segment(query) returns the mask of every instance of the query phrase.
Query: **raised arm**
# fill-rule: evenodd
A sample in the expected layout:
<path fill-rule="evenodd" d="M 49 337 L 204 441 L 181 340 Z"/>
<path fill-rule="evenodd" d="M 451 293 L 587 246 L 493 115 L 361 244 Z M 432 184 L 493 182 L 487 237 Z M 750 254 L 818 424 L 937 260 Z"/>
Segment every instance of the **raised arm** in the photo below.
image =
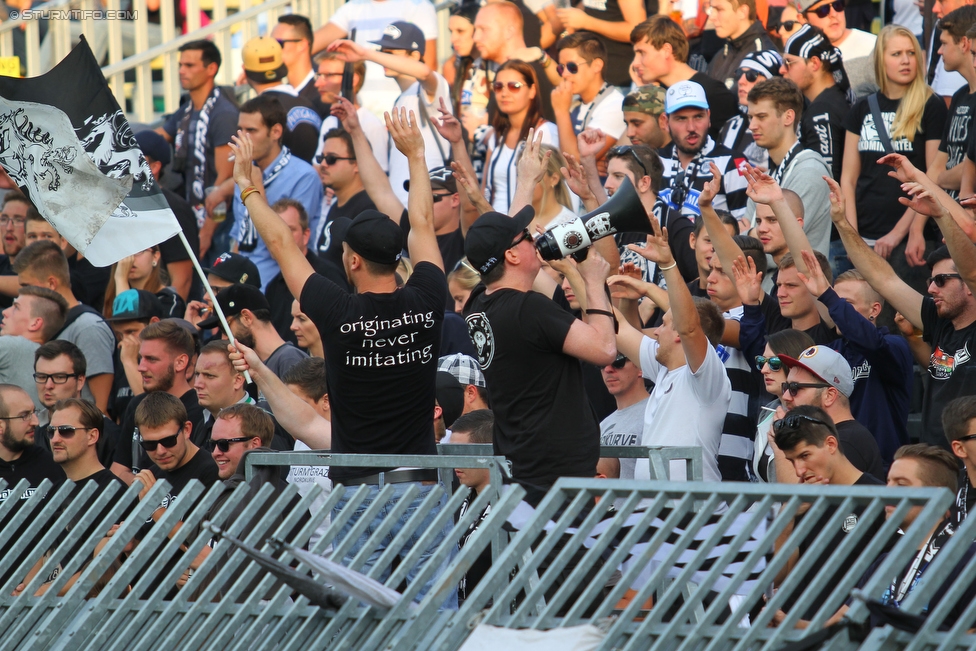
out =
<path fill-rule="evenodd" d="M 438 75 L 422 60 L 390 54 L 368 48 L 347 39 L 341 39 L 333 42 L 326 48 L 330 51 L 337 52 L 343 61 L 354 63 L 361 61 L 371 61 L 391 70 L 417 79 L 428 95 L 433 95 L 436 91 L 438 83 Z"/>
<path fill-rule="evenodd" d="M 443 97 L 440 97 L 438 111 L 441 119 L 431 119 L 431 123 L 436 131 L 451 144 L 451 149 L 453 161 L 451 165 L 452 170 L 456 169 L 455 164 L 462 169 L 465 176 L 476 179 L 476 174 L 463 139 L 463 132 L 461 124 L 448 108 Z M 481 213 L 475 211 L 474 204 L 463 183 L 458 195 L 461 200 L 460 228 L 462 236 L 466 236 L 468 229 Z"/>
<path fill-rule="evenodd" d="M 563 152 L 567 162 L 567 166 L 560 169 L 561 173 L 565 179 L 570 190 L 579 197 L 584 209 L 588 212 L 595 210 L 606 200 L 606 194 L 602 191 L 599 198 L 593 193 L 586 170 L 577 158 L 567 152 Z"/>
<path fill-rule="evenodd" d="M 424 139 L 419 127 L 416 115 L 402 108 L 391 113 L 385 113 L 384 116 L 390 136 L 397 148 L 407 158 L 409 166 L 410 184 L 408 200 L 408 216 L 410 227 L 407 243 L 407 250 L 414 265 L 423 260 L 434 264 L 443 271 L 444 264 L 436 238 L 433 215 L 433 199 L 424 148 Z"/>
<path fill-rule="evenodd" d="M 610 264 L 591 246 L 587 258 L 577 266 L 583 281 L 588 304 L 582 315 L 582 320 L 576 320 L 570 328 L 563 346 L 563 352 L 586 362 L 600 366 L 610 364 L 616 358 L 616 343 L 613 314 L 605 289 L 605 283 L 610 271 Z"/>
<path fill-rule="evenodd" d="M 798 271 L 802 273 L 807 273 L 807 268 L 804 262 L 805 258 L 801 256 L 801 251 L 814 251 L 812 246 L 797 218 L 785 200 L 780 186 L 772 177 L 759 169 L 750 166 L 745 170 L 745 175 L 748 182 L 747 194 L 755 203 L 768 205 L 772 210 L 780 225 L 789 250 L 793 255 Z"/>
<path fill-rule="evenodd" d="M 293 296 L 300 296 L 307 279 L 313 274 L 314 270 L 296 243 L 290 229 L 270 207 L 267 202 L 262 183 L 262 172 L 253 162 L 252 144 L 249 134 L 239 130 L 237 135 L 232 137 L 231 148 L 235 156 L 234 178 L 240 189 L 251 221 L 274 259 L 278 263 L 289 290 Z M 257 191 L 249 191 L 254 187 Z"/>
<path fill-rule="evenodd" d="M 509 215 L 515 215 L 526 206 L 531 205 L 535 187 L 542 181 L 551 153 L 547 151 L 543 155 L 541 148 L 543 132 L 530 127 L 526 141 L 517 163 L 517 178 L 515 190 L 509 210 Z"/>
<path fill-rule="evenodd" d="M 370 199 L 380 212 L 387 215 L 398 224 L 404 208 L 402 203 L 394 192 L 387 176 L 377 160 L 366 135 L 361 127 L 356 109 L 348 99 L 340 97 L 331 105 L 331 112 L 339 121 L 352 138 L 355 156 L 360 178 Z"/>
<path fill-rule="evenodd" d="M 248 371 L 268 402 L 278 423 L 290 434 L 313 449 L 331 449 L 331 423 L 320 415 L 307 403 L 295 394 L 265 365 L 251 348 L 237 342 L 236 346 L 228 345 L 231 361 L 236 371 L 242 373 Z"/>
<path fill-rule="evenodd" d="M 899 312 L 918 328 L 922 327 L 921 312 L 922 296 L 897 276 L 888 262 L 874 252 L 863 240 L 848 220 L 846 212 L 846 199 L 839 185 L 831 178 L 825 176 L 824 180 L 830 185 L 831 218 L 841 238 L 850 260 L 873 288 L 877 291 Z"/>
<path fill-rule="evenodd" d="M 733 274 L 733 263 L 738 257 L 743 255 L 741 248 L 737 245 L 725 227 L 712 205 L 713 200 L 720 190 L 722 176 L 714 162 L 709 161 L 711 172 L 711 177 L 705 184 L 700 194 L 699 201 L 700 212 L 707 232 L 717 255 L 727 276 L 735 282 L 735 278 Z"/>

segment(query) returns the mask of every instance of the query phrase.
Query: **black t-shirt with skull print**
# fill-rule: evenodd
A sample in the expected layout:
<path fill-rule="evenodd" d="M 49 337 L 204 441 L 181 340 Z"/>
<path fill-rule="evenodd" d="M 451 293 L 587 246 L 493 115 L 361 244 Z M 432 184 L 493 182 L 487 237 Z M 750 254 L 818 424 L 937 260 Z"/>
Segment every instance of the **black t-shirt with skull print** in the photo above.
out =
<path fill-rule="evenodd" d="M 575 317 L 541 294 L 510 289 L 499 289 L 490 293 L 482 293 L 473 298 L 466 314 L 467 325 L 489 388 L 492 409 L 495 417 L 493 445 L 495 453 L 511 459 L 514 480 L 532 487 L 547 487 L 563 476 L 593 477 L 598 459 L 600 435 L 599 424 L 585 393 L 580 361 L 563 352 L 563 346 Z"/>

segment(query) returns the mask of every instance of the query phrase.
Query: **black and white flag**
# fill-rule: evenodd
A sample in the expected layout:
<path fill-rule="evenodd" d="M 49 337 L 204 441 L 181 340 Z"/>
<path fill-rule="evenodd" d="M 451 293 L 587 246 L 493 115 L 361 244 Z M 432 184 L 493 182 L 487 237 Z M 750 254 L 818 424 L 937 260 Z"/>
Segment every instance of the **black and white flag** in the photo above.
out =
<path fill-rule="evenodd" d="M 83 36 L 81 41 L 50 73 L 27 79 L 0 77 L 0 164 L 34 203 L 40 213 L 93 265 L 106 266 L 176 235 L 180 228 L 150 170 L 127 121 Z"/>

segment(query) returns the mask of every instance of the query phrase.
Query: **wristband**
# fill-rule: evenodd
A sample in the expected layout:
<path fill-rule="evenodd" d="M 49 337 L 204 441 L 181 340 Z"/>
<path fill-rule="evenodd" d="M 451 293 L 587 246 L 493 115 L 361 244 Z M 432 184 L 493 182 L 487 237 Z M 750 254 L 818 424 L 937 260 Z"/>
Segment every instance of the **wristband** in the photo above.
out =
<path fill-rule="evenodd" d="M 547 53 L 543 49 L 542 54 L 539 60 L 543 69 L 547 69 L 552 65 L 552 60 Z"/>
<path fill-rule="evenodd" d="M 256 186 L 250 186 L 241 191 L 240 199 L 242 203 L 246 203 L 246 200 L 251 194 L 258 193 L 259 195 L 260 191 Z"/>
<path fill-rule="evenodd" d="M 677 265 L 676 261 L 669 266 L 665 267 L 659 267 L 659 270 L 663 272 L 672 269 L 676 267 Z"/>
<path fill-rule="evenodd" d="M 585 312 L 588 315 L 602 315 L 607 316 L 611 318 L 616 318 L 613 312 L 607 310 L 597 309 L 586 309 Z"/>

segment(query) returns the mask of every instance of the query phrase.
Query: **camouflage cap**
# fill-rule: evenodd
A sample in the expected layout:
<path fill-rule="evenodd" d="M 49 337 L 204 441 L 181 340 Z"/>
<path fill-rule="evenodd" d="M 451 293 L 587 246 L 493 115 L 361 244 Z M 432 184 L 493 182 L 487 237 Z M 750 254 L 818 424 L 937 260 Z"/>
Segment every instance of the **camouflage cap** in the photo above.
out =
<path fill-rule="evenodd" d="M 626 95 L 622 104 L 622 111 L 627 112 L 635 112 L 648 114 L 654 116 L 658 116 L 664 112 L 665 104 L 665 97 L 666 89 L 652 84 L 648 84 L 637 88 Z"/>

